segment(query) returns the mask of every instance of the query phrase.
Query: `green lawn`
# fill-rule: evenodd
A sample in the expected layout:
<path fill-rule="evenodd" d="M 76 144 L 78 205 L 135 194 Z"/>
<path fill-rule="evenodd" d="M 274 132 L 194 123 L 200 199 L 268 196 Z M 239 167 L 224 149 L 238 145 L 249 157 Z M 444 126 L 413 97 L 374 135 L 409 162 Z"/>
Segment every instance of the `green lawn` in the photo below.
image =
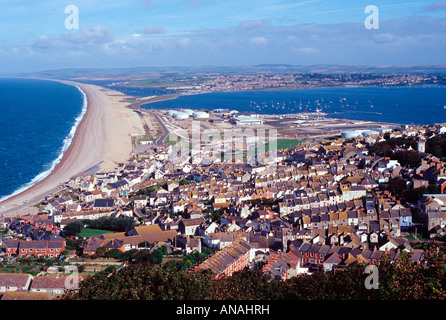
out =
<path fill-rule="evenodd" d="M 295 147 L 303 142 L 304 142 L 304 140 L 292 139 L 279 139 L 281 140 L 277 140 L 277 150 L 286 149 L 290 149 L 294 147 Z M 269 151 L 269 144 L 268 142 L 265 146 L 265 152 Z M 256 151 L 257 153 L 257 148 Z"/>
<path fill-rule="evenodd" d="M 98 229 L 84 228 L 80 234 L 77 234 L 77 236 L 84 237 L 90 237 L 99 236 L 105 234 L 112 233 L 114 232 L 110 231 Z"/>
<path fill-rule="evenodd" d="M 297 146 L 298 145 L 303 142 L 304 142 L 303 140 L 293 139 L 284 139 L 282 140 L 278 140 L 277 143 L 277 149 L 290 149 Z"/>

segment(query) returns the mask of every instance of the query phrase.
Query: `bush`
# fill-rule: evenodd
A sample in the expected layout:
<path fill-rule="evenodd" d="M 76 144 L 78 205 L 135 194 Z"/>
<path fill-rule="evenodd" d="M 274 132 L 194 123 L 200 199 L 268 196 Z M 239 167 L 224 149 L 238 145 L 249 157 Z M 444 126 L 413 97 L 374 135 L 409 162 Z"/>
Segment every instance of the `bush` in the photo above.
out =
<path fill-rule="evenodd" d="M 351 268 L 332 272 L 319 272 L 309 275 L 301 275 L 285 280 L 273 278 L 267 274 L 262 274 L 260 270 L 246 270 L 237 272 L 230 276 L 224 276 L 215 281 L 213 274 L 208 271 L 195 273 L 164 266 L 143 265 L 133 265 L 112 273 L 108 270 L 89 277 L 80 283 L 79 291 L 66 293 L 62 299 L 97 300 L 166 300 L 278 300 L 396 300 L 403 299 L 407 300 L 446 299 L 446 278 L 444 253 L 439 248 L 430 246 L 427 251 L 425 260 L 420 264 L 410 261 L 409 254 L 402 253 L 400 260 L 395 263 L 383 258 L 379 266 L 379 289 L 367 289 L 364 284 L 366 278 L 365 265 L 359 264 Z M 150 253 L 142 252 L 139 257 L 149 260 Z"/>
<path fill-rule="evenodd" d="M 119 259 L 121 259 L 124 255 L 125 254 L 118 249 L 113 249 L 109 251 L 104 255 L 108 258 Z"/>
<path fill-rule="evenodd" d="M 84 220 L 84 222 L 89 228 L 105 230 L 119 232 L 125 232 L 133 228 L 134 224 L 133 219 L 118 218 L 106 217 L 102 217 L 97 219 L 91 220 Z"/>

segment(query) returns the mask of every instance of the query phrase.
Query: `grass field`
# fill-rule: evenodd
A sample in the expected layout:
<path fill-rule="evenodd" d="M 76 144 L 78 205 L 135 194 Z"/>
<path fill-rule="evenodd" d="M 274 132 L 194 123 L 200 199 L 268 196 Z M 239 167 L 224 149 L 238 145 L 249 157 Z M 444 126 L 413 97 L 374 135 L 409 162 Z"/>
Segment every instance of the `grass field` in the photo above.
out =
<path fill-rule="evenodd" d="M 90 237 L 99 236 L 104 234 L 113 233 L 112 231 L 102 230 L 98 229 L 84 228 L 80 234 L 77 234 L 78 236 L 83 237 Z"/>
<path fill-rule="evenodd" d="M 295 147 L 303 142 L 304 142 L 304 140 L 292 139 L 279 139 L 281 140 L 277 140 L 277 150 L 286 149 L 290 149 L 294 147 Z M 269 143 L 267 143 L 265 147 L 265 151 L 269 151 Z"/>
<path fill-rule="evenodd" d="M 280 139 L 282 140 L 277 140 L 277 150 L 286 149 L 290 149 L 304 142 L 304 140 L 292 139 Z M 263 147 L 259 149 L 260 148 L 255 148 L 254 152 L 257 154 L 259 152 L 263 153 L 269 151 L 269 143 L 265 143 L 267 144 Z M 235 153 L 235 157 L 240 159 L 247 155 L 247 151 L 243 149 L 243 155 L 238 153 Z"/>
<path fill-rule="evenodd" d="M 277 143 L 277 149 L 289 149 L 295 147 L 301 143 L 305 141 L 302 140 L 294 139 L 285 139 L 281 140 L 278 140 Z"/>

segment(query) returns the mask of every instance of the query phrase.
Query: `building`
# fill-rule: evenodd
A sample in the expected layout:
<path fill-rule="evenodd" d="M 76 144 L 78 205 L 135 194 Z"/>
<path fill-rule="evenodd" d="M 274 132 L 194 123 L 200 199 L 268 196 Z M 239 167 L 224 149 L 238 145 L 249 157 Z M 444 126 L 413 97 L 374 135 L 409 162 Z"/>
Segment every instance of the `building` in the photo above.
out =
<path fill-rule="evenodd" d="M 197 112 L 193 112 L 191 116 L 192 116 L 192 118 L 198 119 L 202 119 L 209 118 L 209 113 L 202 111 L 195 111 Z"/>
<path fill-rule="evenodd" d="M 177 111 L 172 113 L 172 117 L 176 119 L 187 119 L 189 118 L 189 114 L 184 112 L 179 112 Z"/>
<path fill-rule="evenodd" d="M 254 260 L 254 248 L 248 243 L 242 240 L 241 240 L 217 252 L 198 265 L 192 267 L 188 270 L 197 272 L 203 270 L 209 269 L 215 273 L 215 278 L 217 279 L 223 276 L 231 276 L 235 272 L 240 271 L 249 266 L 250 262 Z"/>
<path fill-rule="evenodd" d="M 236 124 L 240 126 L 253 125 L 262 125 L 264 120 L 250 116 L 238 116 L 233 118 Z"/>
<path fill-rule="evenodd" d="M 366 189 L 362 186 L 351 186 L 347 184 L 343 184 L 342 186 L 341 184 L 341 189 L 344 201 L 349 201 L 360 198 L 366 196 Z"/>
<path fill-rule="evenodd" d="M 6 250 L 6 255 L 9 257 L 17 255 L 20 256 L 30 255 L 34 255 L 37 257 L 47 256 L 48 257 L 55 257 L 59 256 L 64 249 L 66 244 L 65 240 L 61 241 L 34 240 L 27 241 L 25 240 L 19 240 L 11 239 L 7 241 L 5 248 Z"/>
<path fill-rule="evenodd" d="M 134 199 L 134 207 L 137 208 L 145 208 L 143 207 L 147 206 L 148 201 L 147 196 L 143 195 L 139 196 L 135 196 Z"/>
<path fill-rule="evenodd" d="M 191 236 L 196 235 L 197 231 L 198 228 L 205 222 L 204 218 L 200 217 L 201 218 L 189 219 L 182 219 L 179 223 L 179 231 L 183 234 L 187 236 Z"/>
<path fill-rule="evenodd" d="M 28 290 L 34 277 L 32 275 L 28 274 L 19 274 L 3 273 L 5 274 L 0 274 L 0 292 L 13 291 L 17 291 Z"/>
<path fill-rule="evenodd" d="M 115 204 L 115 200 L 110 198 L 108 199 L 98 199 L 94 200 L 93 209 L 94 210 L 109 210 L 113 209 Z"/>
<path fill-rule="evenodd" d="M 53 276 L 38 276 L 33 279 L 32 283 L 30 288 L 31 292 L 43 292 L 50 293 L 53 295 L 58 295 L 63 294 L 65 289 L 67 289 L 66 281 L 67 283 L 70 279 L 70 276 L 61 276 L 57 275 L 57 276 L 51 275 Z"/>
<path fill-rule="evenodd" d="M 425 149 L 426 141 L 424 137 L 421 137 L 417 139 L 417 145 L 416 143 L 417 149 L 417 151 L 420 153 L 425 153 Z"/>
<path fill-rule="evenodd" d="M 96 253 L 96 250 L 100 247 L 105 246 L 108 250 L 117 249 L 124 252 L 133 249 L 138 249 L 140 244 L 147 242 L 152 244 L 156 243 L 160 244 L 164 243 L 173 242 L 178 232 L 174 230 L 169 230 L 165 231 L 161 229 L 159 225 L 155 224 L 156 225 L 138 226 L 126 232 L 106 234 L 99 236 L 89 238 L 84 247 L 84 253 L 91 255 Z"/>

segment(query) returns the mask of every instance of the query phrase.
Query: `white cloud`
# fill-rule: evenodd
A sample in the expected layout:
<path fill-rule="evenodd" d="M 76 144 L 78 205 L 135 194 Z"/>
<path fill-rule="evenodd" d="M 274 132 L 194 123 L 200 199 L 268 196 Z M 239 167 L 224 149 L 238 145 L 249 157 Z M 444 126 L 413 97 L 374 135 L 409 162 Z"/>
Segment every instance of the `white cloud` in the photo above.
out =
<path fill-rule="evenodd" d="M 380 43 L 386 43 L 391 42 L 396 40 L 396 36 L 393 35 L 388 33 L 385 33 L 381 34 L 373 35 L 373 38 L 375 42 Z"/>
<path fill-rule="evenodd" d="M 0 41 L 0 54 L 3 65 L 22 67 L 19 61 L 33 61 L 40 68 L 52 68 L 53 62 L 71 67 L 70 57 L 79 57 L 78 64 L 86 67 L 108 65 L 121 66 L 126 62 L 135 66 L 159 63 L 163 65 L 189 65 L 212 64 L 217 65 L 269 63 L 310 64 L 355 64 L 359 65 L 400 64 L 444 64 L 444 53 L 446 49 L 446 20 L 424 16 L 405 19 L 383 20 L 380 30 L 371 31 L 366 29 L 361 21 L 356 23 L 308 24 L 297 24 L 281 26 L 273 26 L 260 20 L 253 20 L 225 28 L 203 29 L 174 34 L 168 33 L 160 33 L 155 36 L 148 36 L 140 30 L 123 36 L 115 36 L 108 25 L 98 25 L 75 30 L 68 30 L 57 36 L 40 35 L 31 42 Z M 145 31 L 155 32 L 157 28 L 155 24 Z M 12 48 L 21 52 L 20 56 L 14 53 Z M 267 46 L 268 50 L 258 50 Z"/>
<path fill-rule="evenodd" d="M 177 41 L 177 47 L 180 48 L 184 48 L 190 45 L 192 41 L 191 40 L 190 38 L 182 38 Z"/>
<path fill-rule="evenodd" d="M 254 37 L 250 39 L 249 40 L 250 44 L 258 46 L 264 46 L 268 44 L 268 40 L 264 37 Z"/>

